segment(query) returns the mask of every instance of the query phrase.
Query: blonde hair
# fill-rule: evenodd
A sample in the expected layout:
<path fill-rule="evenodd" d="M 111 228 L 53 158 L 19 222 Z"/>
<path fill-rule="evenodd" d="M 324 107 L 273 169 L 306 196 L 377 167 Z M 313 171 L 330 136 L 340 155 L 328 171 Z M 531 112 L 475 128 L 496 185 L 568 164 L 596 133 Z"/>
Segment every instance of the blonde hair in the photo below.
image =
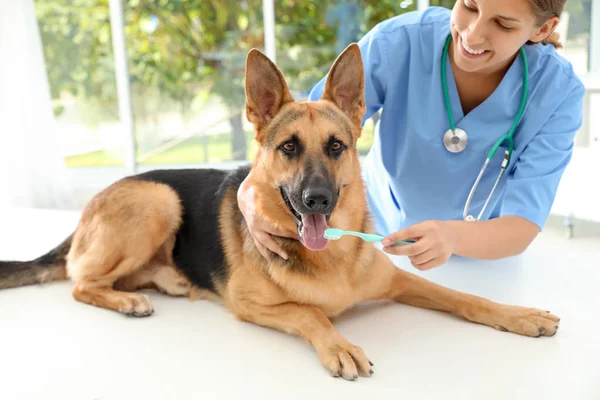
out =
<path fill-rule="evenodd" d="M 534 15 L 536 17 L 538 25 L 542 25 L 550 18 L 555 16 L 560 18 L 563 11 L 566 0 L 528 0 Z M 547 38 L 542 41 L 543 44 L 550 44 L 557 48 L 562 48 L 562 45 L 559 40 L 561 36 L 556 32 L 552 32 Z"/>

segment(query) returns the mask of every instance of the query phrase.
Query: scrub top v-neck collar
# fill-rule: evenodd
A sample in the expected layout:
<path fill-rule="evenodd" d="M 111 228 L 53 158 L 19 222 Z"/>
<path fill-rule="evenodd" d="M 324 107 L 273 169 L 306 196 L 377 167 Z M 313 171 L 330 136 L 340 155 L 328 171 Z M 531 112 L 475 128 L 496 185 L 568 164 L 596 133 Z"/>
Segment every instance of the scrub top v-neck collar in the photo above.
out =
<path fill-rule="evenodd" d="M 470 137 L 477 137 L 481 135 L 485 135 L 485 132 L 473 132 L 469 127 L 474 120 L 479 124 L 483 121 L 488 121 L 493 123 L 498 121 L 498 113 L 502 109 L 496 106 L 500 99 L 520 98 L 523 87 L 522 83 L 523 67 L 520 59 L 520 55 L 517 55 L 496 89 L 485 100 L 470 111 L 465 116 L 461 103 L 456 83 L 453 72 L 453 67 L 450 61 L 450 56 L 445 60 L 446 64 L 446 73 L 448 88 L 448 95 L 450 100 L 452 113 L 456 127 L 465 130 Z M 505 116 L 511 118 L 517 113 L 519 105 L 518 99 L 514 105 L 509 107 L 513 113 Z M 506 129 L 510 129 L 510 122 Z"/>

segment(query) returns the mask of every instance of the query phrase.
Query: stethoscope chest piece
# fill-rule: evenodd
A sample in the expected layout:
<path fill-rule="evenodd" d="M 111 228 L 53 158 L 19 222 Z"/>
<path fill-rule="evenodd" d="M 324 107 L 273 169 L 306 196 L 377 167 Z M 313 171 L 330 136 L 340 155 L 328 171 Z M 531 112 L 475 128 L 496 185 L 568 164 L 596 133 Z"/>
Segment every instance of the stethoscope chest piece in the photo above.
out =
<path fill-rule="evenodd" d="M 459 128 L 455 128 L 454 130 L 450 129 L 445 132 L 443 139 L 444 145 L 448 151 L 455 153 L 461 152 L 467 147 L 468 137 L 465 131 Z"/>

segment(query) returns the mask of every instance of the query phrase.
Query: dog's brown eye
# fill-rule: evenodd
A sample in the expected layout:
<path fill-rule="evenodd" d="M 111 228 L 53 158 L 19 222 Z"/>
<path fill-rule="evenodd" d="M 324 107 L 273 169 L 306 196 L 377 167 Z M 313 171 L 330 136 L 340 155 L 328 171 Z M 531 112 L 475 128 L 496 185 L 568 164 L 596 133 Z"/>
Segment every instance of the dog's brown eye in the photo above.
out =
<path fill-rule="evenodd" d="M 282 146 L 285 151 L 292 152 L 295 150 L 295 147 L 293 142 L 287 142 L 282 145 L 284 146 Z"/>
<path fill-rule="evenodd" d="M 331 147 L 331 151 L 332 151 L 336 152 L 341 150 L 342 148 L 342 143 L 338 141 L 337 141 L 333 143 Z"/>

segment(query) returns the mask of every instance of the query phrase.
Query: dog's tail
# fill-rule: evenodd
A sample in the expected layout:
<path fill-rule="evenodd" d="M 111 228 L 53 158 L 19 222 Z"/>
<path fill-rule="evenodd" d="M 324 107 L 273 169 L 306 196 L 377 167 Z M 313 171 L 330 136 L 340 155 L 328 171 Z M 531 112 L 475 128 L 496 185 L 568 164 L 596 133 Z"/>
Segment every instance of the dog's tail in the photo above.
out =
<path fill-rule="evenodd" d="M 67 280 L 66 265 L 66 257 L 71 246 L 72 238 L 72 234 L 55 248 L 46 254 L 32 261 L 0 261 L 0 289 L 5 289 L 56 281 Z"/>

